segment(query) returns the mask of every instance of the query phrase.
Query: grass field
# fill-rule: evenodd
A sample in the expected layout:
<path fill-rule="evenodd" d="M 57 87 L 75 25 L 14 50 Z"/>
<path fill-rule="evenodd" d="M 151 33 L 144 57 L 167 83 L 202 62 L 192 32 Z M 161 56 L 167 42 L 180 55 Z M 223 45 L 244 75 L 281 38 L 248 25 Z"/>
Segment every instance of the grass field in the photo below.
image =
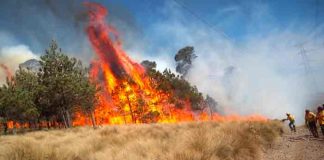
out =
<path fill-rule="evenodd" d="M 173 124 L 147 124 L 139 125 L 107 126 L 95 130 L 87 127 L 83 127 L 64 130 L 41 131 L 28 133 L 20 135 L 0 136 L 0 160 L 42 160 L 46 159 L 53 160 L 257 160 L 261 158 L 263 151 L 269 147 L 281 133 L 282 127 L 280 122 L 224 122 L 220 123 L 214 122 L 196 122 Z"/>

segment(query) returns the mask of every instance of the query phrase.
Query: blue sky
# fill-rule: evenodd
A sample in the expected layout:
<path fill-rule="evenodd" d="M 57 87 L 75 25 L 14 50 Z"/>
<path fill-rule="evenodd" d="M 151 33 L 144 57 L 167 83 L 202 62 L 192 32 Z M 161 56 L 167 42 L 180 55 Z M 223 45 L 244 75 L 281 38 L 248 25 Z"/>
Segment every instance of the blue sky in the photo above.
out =
<path fill-rule="evenodd" d="M 93 0 L 103 4 L 110 9 L 113 19 L 124 22 L 122 26 L 117 26 L 117 28 L 122 28 L 126 25 L 127 33 L 131 27 L 131 32 L 145 37 L 150 41 L 157 41 L 161 40 L 153 32 L 155 25 L 159 22 L 168 19 L 173 18 L 174 14 L 165 8 L 172 6 L 172 10 L 176 10 L 182 14 L 184 18 L 178 19 L 182 23 L 187 23 L 207 26 L 208 29 L 225 34 L 235 42 L 244 42 L 247 38 L 266 35 L 275 31 L 289 30 L 306 34 L 312 32 L 322 24 L 324 20 L 324 2 L 320 0 L 274 0 L 270 1 L 260 0 L 238 1 L 240 0 L 139 0 L 110 0 L 106 1 L 98 0 Z M 83 32 L 82 28 L 76 32 L 74 26 L 70 20 L 74 18 L 75 12 L 82 12 L 82 0 L 70 1 L 69 2 L 60 0 L 56 1 L 50 0 L 48 2 L 40 0 L 32 0 L 27 2 L 16 0 L 5 0 L 0 7 L 0 31 L 5 32 L 15 39 L 16 43 L 21 43 L 29 45 L 34 52 L 40 53 L 51 38 L 59 40 L 65 45 L 70 40 L 62 35 L 68 35 L 79 38 L 79 32 Z M 323 35 L 322 29 L 317 35 Z M 31 43 L 34 41 L 39 41 L 36 43 Z M 67 49 L 73 53 L 73 50 Z"/>
<path fill-rule="evenodd" d="M 295 24 L 296 31 L 309 32 L 322 23 L 324 19 L 324 2 L 319 0 L 274 0 L 270 1 L 258 0 L 241 1 L 233 0 L 175 0 L 158 0 L 154 1 L 146 0 L 111 0 L 110 3 L 115 3 L 125 6 L 134 16 L 139 26 L 144 30 L 156 21 L 166 17 L 159 11 L 164 7 L 166 3 L 173 3 L 183 11 L 190 23 L 205 23 L 201 21 L 207 22 L 218 30 L 226 33 L 230 37 L 236 40 L 243 40 L 248 36 L 255 34 L 264 34 L 272 28 L 280 30 L 290 27 Z M 196 16 L 191 15 L 193 11 Z M 308 28 L 304 28 L 306 24 Z"/>

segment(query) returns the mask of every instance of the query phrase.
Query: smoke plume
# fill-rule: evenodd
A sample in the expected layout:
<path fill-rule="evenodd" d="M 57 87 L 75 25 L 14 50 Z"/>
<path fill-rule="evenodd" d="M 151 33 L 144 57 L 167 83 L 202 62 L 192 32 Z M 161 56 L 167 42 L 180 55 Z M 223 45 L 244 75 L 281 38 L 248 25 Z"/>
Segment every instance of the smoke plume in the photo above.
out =
<path fill-rule="evenodd" d="M 13 74 L 15 70 L 17 70 L 20 63 L 24 62 L 27 60 L 34 58 L 39 58 L 33 53 L 32 53 L 28 47 L 24 45 L 15 45 L 17 46 L 0 47 L 0 65 L 3 67 L 0 67 L 4 70 L 0 70 L 0 84 L 4 83 L 6 79 L 6 77 Z"/>
<path fill-rule="evenodd" d="M 167 18 L 159 21 L 152 25 L 150 32 L 155 34 L 149 35 L 152 39 L 159 39 L 159 41 L 170 40 L 167 45 L 156 48 L 157 53 L 156 57 L 164 57 L 166 52 L 176 54 L 178 49 L 188 46 L 194 46 L 197 56 L 187 78 L 192 83 L 198 87 L 200 91 L 211 96 L 219 102 L 219 109 L 223 114 L 236 113 L 243 114 L 259 113 L 267 116 L 270 118 L 285 118 L 285 113 L 289 112 L 297 116 L 297 122 L 303 121 L 304 108 L 313 108 L 317 105 L 324 102 L 323 96 L 324 90 L 324 73 L 323 38 L 316 36 L 319 32 L 323 32 L 323 26 L 319 26 L 316 30 L 309 31 L 307 23 L 301 26 L 297 24 L 282 30 L 275 28 L 271 29 L 266 27 L 268 31 L 263 34 L 255 34 L 246 37 L 244 41 L 237 42 L 229 38 L 219 31 L 209 26 L 198 21 L 191 15 L 186 13 L 177 5 L 173 3 L 167 3 L 162 12 Z M 249 15 L 252 24 L 262 18 L 270 18 L 269 14 L 265 11 L 259 12 L 256 5 L 255 13 L 251 11 Z M 158 58 L 157 64 L 159 65 L 161 61 L 171 68 L 175 67 L 174 61 L 171 59 Z M 311 52 L 306 52 L 308 60 L 305 60 L 301 55 L 302 48 Z M 305 70 L 305 65 L 311 66 Z M 322 101 L 318 98 L 321 97 Z"/>

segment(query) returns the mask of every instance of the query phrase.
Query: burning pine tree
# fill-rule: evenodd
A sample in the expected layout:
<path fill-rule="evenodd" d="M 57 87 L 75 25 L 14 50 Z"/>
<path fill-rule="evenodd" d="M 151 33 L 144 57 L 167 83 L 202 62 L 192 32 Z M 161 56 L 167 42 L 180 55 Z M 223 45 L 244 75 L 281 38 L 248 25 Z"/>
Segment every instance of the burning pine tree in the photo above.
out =
<path fill-rule="evenodd" d="M 95 116 L 98 123 L 111 124 L 136 123 L 163 122 L 173 122 L 194 120 L 194 113 L 191 109 L 202 109 L 204 99 L 201 93 L 195 88 L 190 86 L 190 84 L 183 79 L 174 75 L 174 74 L 167 70 L 161 73 L 152 68 L 146 68 L 132 60 L 122 48 L 122 44 L 117 31 L 113 26 L 106 24 L 105 19 L 107 11 L 103 6 L 93 3 L 84 4 L 88 7 L 89 21 L 87 31 L 88 37 L 95 52 L 98 58 L 92 62 L 91 72 L 91 79 L 99 83 L 103 91 L 98 94 L 99 102 L 95 110 Z M 86 119 L 80 115 L 73 124 L 80 125 L 86 123 Z M 193 100 L 201 104 L 192 104 Z M 186 91 L 187 95 L 184 94 Z"/>

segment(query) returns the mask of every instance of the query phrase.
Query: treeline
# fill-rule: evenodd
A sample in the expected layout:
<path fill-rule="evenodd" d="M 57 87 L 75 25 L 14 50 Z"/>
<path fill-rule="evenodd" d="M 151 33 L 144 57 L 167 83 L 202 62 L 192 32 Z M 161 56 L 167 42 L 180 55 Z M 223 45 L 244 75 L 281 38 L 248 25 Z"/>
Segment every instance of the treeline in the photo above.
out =
<path fill-rule="evenodd" d="M 95 128 L 95 123 L 93 115 L 94 108 L 96 101 L 96 93 L 98 90 L 97 86 L 89 80 L 88 69 L 84 67 L 80 61 L 74 58 L 70 58 L 63 53 L 54 40 L 50 46 L 40 58 L 40 66 L 39 71 L 33 71 L 27 68 L 19 67 L 13 77 L 8 77 L 6 82 L 7 83 L 0 87 L 0 121 L 5 134 L 10 126 L 14 128 L 17 126 L 39 129 L 43 127 L 65 127 L 67 128 L 72 127 L 72 120 L 75 112 L 80 112 L 91 117 L 93 125 Z"/>
<path fill-rule="evenodd" d="M 99 86 L 89 78 L 89 69 L 83 66 L 79 60 L 69 57 L 61 51 L 56 42 L 54 40 L 46 51 L 40 58 L 38 68 L 19 67 L 13 76 L 7 78 L 6 84 L 0 87 L 0 126 L 6 134 L 11 127 L 14 133 L 16 127 L 31 129 L 42 129 L 43 127 L 52 128 L 69 128 L 73 126 L 73 120 L 78 113 L 88 116 L 93 126 L 96 127 L 96 120 L 94 116 L 95 107 L 98 99 L 97 94 L 100 90 Z M 146 60 L 141 63 L 146 69 L 148 75 L 151 79 L 151 86 L 157 91 L 171 95 L 166 100 L 170 104 L 174 104 L 175 107 L 181 109 L 187 105 L 183 102 L 189 102 L 192 110 L 197 111 L 206 111 L 206 107 L 211 113 L 216 112 L 217 102 L 209 96 L 205 97 L 199 92 L 197 88 L 185 80 L 188 73 L 192 65 L 193 60 L 197 57 L 194 53 L 194 47 L 185 47 L 178 52 L 175 56 L 175 60 L 177 64 L 177 75 L 167 69 L 162 72 L 156 70 L 156 63 Z M 129 107 L 132 113 L 124 113 L 123 104 L 119 99 L 118 89 L 115 90 L 116 101 L 120 101 L 120 109 L 121 115 L 131 114 L 133 123 L 139 121 L 145 123 L 157 122 L 154 119 L 158 118 L 159 113 L 151 112 L 146 113 L 145 108 L 145 100 L 139 96 L 136 101 L 125 101 Z M 123 85 L 119 85 L 121 92 L 125 89 Z M 127 83 L 131 83 L 131 78 Z M 113 99 L 115 94 L 112 94 Z"/>

